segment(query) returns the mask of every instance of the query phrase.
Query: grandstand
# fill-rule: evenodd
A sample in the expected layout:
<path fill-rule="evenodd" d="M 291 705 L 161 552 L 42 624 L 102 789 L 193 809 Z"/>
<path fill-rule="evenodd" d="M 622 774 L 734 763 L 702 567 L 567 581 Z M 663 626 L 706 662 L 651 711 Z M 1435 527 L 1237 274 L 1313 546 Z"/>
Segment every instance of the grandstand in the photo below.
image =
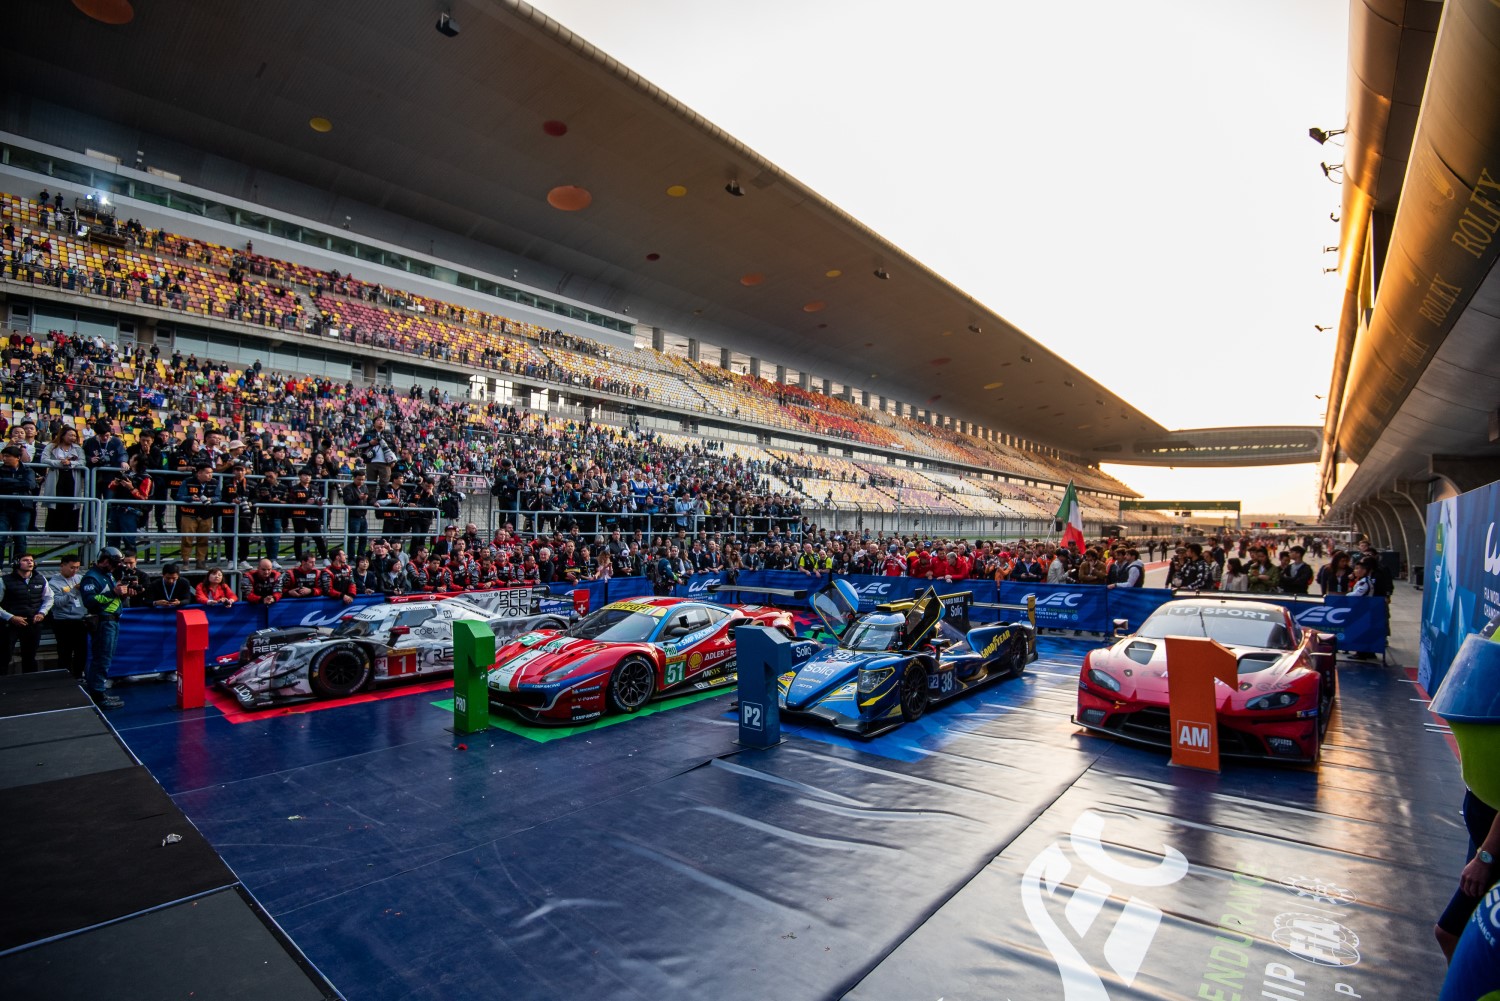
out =
<path fill-rule="evenodd" d="M 550 393 L 559 389 L 594 420 L 626 424 L 625 400 L 631 413 L 671 419 L 709 439 L 753 427 L 764 450 L 737 445 L 741 457 L 771 469 L 780 463 L 797 474 L 779 482 L 811 507 L 896 529 L 905 517 L 959 532 L 1001 527 L 1018 534 L 1042 532 L 1067 480 L 1116 499 L 1131 492 L 1096 468 L 873 409 L 789 383 L 776 383 L 647 347 L 620 348 L 498 313 L 471 309 L 420 293 L 157 228 L 128 225 L 123 243 L 104 246 L 61 230 L 56 212 L 43 227 L 40 203 L 14 191 L 4 196 L 3 222 L 14 227 L 4 282 L 41 298 L 101 300 L 120 315 L 166 310 L 221 326 L 269 327 L 292 339 L 364 346 L 469 373 L 511 390 L 502 402 L 528 404 L 525 382 Z M 213 358 L 214 332 L 208 329 L 204 359 L 223 362 L 222 382 L 233 386 L 245 373 L 230 360 Z M 298 434 L 286 423 L 250 420 L 245 431 L 269 431 L 298 444 Z M 1102 525 L 1116 518 L 1104 499 L 1085 505 L 1089 520 Z M 116 378 L 140 382 L 140 375 L 127 360 L 110 373 Z M 850 459 L 853 447 L 884 462 Z M 775 440 L 796 443 L 798 454 L 773 446 Z M 350 448 L 339 447 L 334 456 L 347 465 Z M 926 471 L 908 464 L 920 458 Z"/>

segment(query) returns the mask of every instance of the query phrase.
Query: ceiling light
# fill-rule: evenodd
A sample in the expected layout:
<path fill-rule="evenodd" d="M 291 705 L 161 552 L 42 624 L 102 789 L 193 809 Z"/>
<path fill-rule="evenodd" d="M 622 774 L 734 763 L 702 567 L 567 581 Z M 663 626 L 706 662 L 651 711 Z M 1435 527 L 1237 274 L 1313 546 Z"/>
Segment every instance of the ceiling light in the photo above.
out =
<path fill-rule="evenodd" d="M 1021 361 L 1029 364 L 1033 362 L 1032 356 L 1027 355 L 1023 355 L 1019 357 Z"/>
<path fill-rule="evenodd" d="M 889 273 L 883 268 L 877 267 L 873 272 L 874 277 L 881 280 L 888 280 L 890 277 Z"/>
<path fill-rule="evenodd" d="M 1338 183 L 1333 176 L 1336 173 L 1341 173 L 1343 169 L 1343 163 L 1330 165 L 1330 164 L 1323 162 L 1319 164 L 1325 177 L 1331 181 Z"/>
<path fill-rule="evenodd" d="M 320 133 L 327 133 L 332 131 L 333 126 L 330 120 L 324 117 L 319 116 L 309 119 L 309 127 L 314 131 Z"/>
<path fill-rule="evenodd" d="M 127 0 L 73 0 L 74 6 L 90 18 L 105 24 L 115 26 L 126 24 L 133 20 L 134 12 L 132 4 Z"/>
<path fill-rule="evenodd" d="M 967 328 L 971 332 L 977 334 L 981 333 L 982 329 L 979 325 L 975 323 L 970 323 Z"/>
<path fill-rule="evenodd" d="M 1327 131 L 1315 127 L 1309 128 L 1309 136 L 1320 145 L 1325 144 L 1330 138 L 1344 134 L 1346 130 L 1342 129 Z"/>
<path fill-rule="evenodd" d="M 1332 329 L 1331 325 L 1327 326 L 1315 324 L 1315 329 L 1319 332 L 1325 332 Z"/>
<path fill-rule="evenodd" d="M 447 37 L 458 37 L 460 30 L 459 24 L 452 18 L 450 13 L 444 12 L 440 16 L 435 26 L 437 31 Z"/>
<path fill-rule="evenodd" d="M 724 190 L 730 195 L 736 197 L 741 197 L 745 194 L 737 181 L 732 179 L 725 186 Z"/>
<path fill-rule="evenodd" d="M 688 195 L 688 190 L 684 185 L 678 184 L 670 185 L 666 190 L 666 194 L 670 197 L 679 198 Z"/>

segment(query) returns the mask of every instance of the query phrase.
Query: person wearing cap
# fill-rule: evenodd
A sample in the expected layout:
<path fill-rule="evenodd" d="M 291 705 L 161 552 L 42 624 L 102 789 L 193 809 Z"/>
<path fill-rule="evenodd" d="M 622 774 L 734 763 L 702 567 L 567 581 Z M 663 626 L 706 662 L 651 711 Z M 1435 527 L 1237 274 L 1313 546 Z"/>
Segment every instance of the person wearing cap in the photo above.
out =
<path fill-rule="evenodd" d="M 119 615 L 129 588 L 115 580 L 114 572 L 122 556 L 118 548 L 107 546 L 101 552 L 96 562 L 84 576 L 80 588 L 90 634 L 90 654 L 85 673 L 86 686 L 91 696 L 100 707 L 107 710 L 120 708 L 124 702 L 109 692 L 108 672 L 114 656 L 118 633 Z"/>
<path fill-rule="evenodd" d="M 21 673 L 34 673 L 37 669 L 36 652 L 40 641 L 42 623 L 53 605 L 53 597 L 47 582 L 36 570 L 36 558 L 24 552 L 17 560 L 13 570 L 0 579 L 0 672 L 11 673 L 10 664 L 15 645 L 20 643 Z"/>
<path fill-rule="evenodd" d="M 213 478 L 213 469 L 207 465 L 199 465 L 191 478 L 180 484 L 177 493 L 179 527 L 183 534 L 182 555 L 184 562 L 191 556 L 196 569 L 205 570 L 209 557 L 218 506 L 218 484 Z"/>
<path fill-rule="evenodd" d="M 104 419 L 96 423 L 94 436 L 82 443 L 87 466 L 95 471 L 96 495 L 103 497 L 110 471 L 128 471 L 128 461 L 124 446 L 114 432 L 112 424 Z"/>
<path fill-rule="evenodd" d="M 87 664 L 88 642 L 81 588 L 82 578 L 80 571 L 81 562 L 78 555 L 70 553 L 61 556 L 59 573 L 49 578 L 48 583 L 53 599 L 51 618 L 57 649 L 58 667 L 68 670 L 75 679 L 82 678 Z"/>

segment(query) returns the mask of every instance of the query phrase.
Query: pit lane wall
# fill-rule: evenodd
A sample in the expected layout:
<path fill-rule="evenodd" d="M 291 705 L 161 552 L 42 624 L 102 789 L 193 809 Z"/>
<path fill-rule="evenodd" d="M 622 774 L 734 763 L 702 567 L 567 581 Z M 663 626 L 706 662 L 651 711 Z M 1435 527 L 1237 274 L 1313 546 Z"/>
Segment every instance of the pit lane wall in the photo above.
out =
<path fill-rule="evenodd" d="M 1058 585 L 970 580 L 947 583 L 899 577 L 849 575 L 845 577 L 860 594 L 862 611 L 872 610 L 877 604 L 913 598 L 930 586 L 940 594 L 967 591 L 973 594 L 970 618 L 975 623 L 1023 618 L 1024 612 L 981 607 L 989 603 L 1024 607 L 1029 596 L 1036 594 L 1037 627 L 1110 634 L 1114 619 L 1126 619 L 1131 630 L 1137 627 L 1158 607 L 1175 596 L 1171 589 L 1111 588 L 1094 585 Z M 1338 635 L 1340 650 L 1381 653 L 1385 652 L 1388 610 L 1385 599 L 1332 595 L 1310 601 L 1256 595 L 1256 599 L 1290 608 L 1300 625 Z M 676 595 L 733 603 L 757 601 L 753 588 L 762 587 L 814 591 L 826 584 L 831 575 L 786 571 L 751 571 L 738 574 L 735 592 L 715 595 L 709 586 L 729 583 L 724 574 L 700 574 L 673 590 Z M 773 603 L 788 607 L 807 607 L 807 600 L 778 597 Z"/>
<path fill-rule="evenodd" d="M 1427 505 L 1422 614 L 1418 680 L 1428 692 L 1436 692 L 1465 637 L 1482 629 L 1500 609 L 1500 480 L 1468 492 Z"/>
<path fill-rule="evenodd" d="M 863 611 L 881 603 L 912 598 L 931 586 L 939 593 L 971 592 L 977 605 L 998 603 L 1025 607 L 1028 595 L 1036 596 L 1038 627 L 1109 634 L 1114 619 L 1125 618 L 1133 630 L 1174 593 L 1164 589 L 1111 589 L 1099 586 L 1029 584 L 975 580 L 948 583 L 897 577 L 848 576 L 860 594 Z M 340 617 L 385 600 L 382 595 L 358 596 L 352 605 L 324 598 L 287 598 L 268 607 L 242 601 L 229 608 L 206 608 L 209 624 L 208 664 L 212 665 L 217 657 L 238 652 L 246 639 L 254 630 L 271 627 L 336 625 Z M 1278 601 L 1273 596 L 1266 599 L 1290 607 L 1302 625 L 1338 634 L 1340 650 L 1383 653 L 1386 641 L 1386 605 L 1383 599 L 1328 596 L 1320 603 Z M 175 670 L 175 610 L 131 607 L 122 614 L 116 655 L 109 674 L 116 677 Z M 812 592 L 827 584 L 831 575 L 783 571 L 749 571 L 738 574 L 738 592 L 715 594 L 710 585 L 730 583 L 723 573 L 698 574 L 672 590 L 675 596 L 731 603 L 759 602 L 752 588 L 765 587 Z M 654 593 L 646 579 L 631 577 L 575 584 L 550 584 L 558 606 L 544 611 L 572 609 L 575 592 L 586 592 L 590 610 L 611 602 Z M 1020 611 L 971 607 L 971 621 L 978 623 L 1025 617 Z M 807 599 L 780 597 L 764 602 L 792 608 L 807 608 Z"/>

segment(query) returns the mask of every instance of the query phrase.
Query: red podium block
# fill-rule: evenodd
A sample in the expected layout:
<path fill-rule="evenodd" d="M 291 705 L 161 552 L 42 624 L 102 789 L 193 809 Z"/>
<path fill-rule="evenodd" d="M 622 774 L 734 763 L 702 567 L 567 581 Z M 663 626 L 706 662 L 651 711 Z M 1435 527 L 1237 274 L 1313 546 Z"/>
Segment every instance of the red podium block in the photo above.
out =
<path fill-rule="evenodd" d="M 177 654 L 177 709 L 202 708 L 205 703 L 205 655 L 208 648 L 208 623 L 205 613 L 198 609 L 184 609 L 176 612 Z"/>

